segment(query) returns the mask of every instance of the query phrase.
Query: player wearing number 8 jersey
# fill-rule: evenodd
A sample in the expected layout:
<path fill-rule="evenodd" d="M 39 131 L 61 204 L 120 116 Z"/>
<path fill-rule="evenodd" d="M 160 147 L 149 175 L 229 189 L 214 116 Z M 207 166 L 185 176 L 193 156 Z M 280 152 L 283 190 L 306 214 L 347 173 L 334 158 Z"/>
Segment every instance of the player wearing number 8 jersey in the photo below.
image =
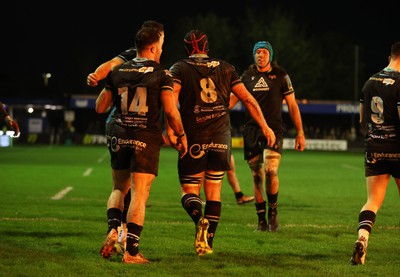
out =
<path fill-rule="evenodd" d="M 173 131 L 170 139 L 175 142 L 170 144 L 179 151 L 181 157 L 187 152 L 187 143 L 181 119 L 173 94 L 173 80 L 171 74 L 159 64 L 165 34 L 156 28 L 148 27 L 142 27 L 135 36 L 135 45 L 138 53 L 135 58 L 114 68 L 107 76 L 106 85 L 96 100 L 96 112 L 101 113 L 107 112 L 111 106 L 115 106 L 115 111 L 112 115 L 106 129 L 107 145 L 111 158 L 112 175 L 116 181 L 107 203 L 108 234 L 100 250 L 100 254 L 105 258 L 109 258 L 115 250 L 115 245 L 118 239 L 117 229 L 121 224 L 122 212 L 124 205 L 124 196 L 131 187 L 131 199 L 127 216 L 127 239 L 123 262 L 140 264 L 149 262 L 139 251 L 139 242 L 144 223 L 146 204 L 152 183 L 158 172 L 160 148 L 163 143 L 162 134 L 161 112 L 164 111 L 165 117 Z M 125 174 L 129 171 L 130 175 Z"/>
<path fill-rule="evenodd" d="M 230 170 L 231 140 L 231 126 L 228 106 L 231 92 L 241 99 L 261 128 L 271 147 L 275 142 L 275 135 L 268 126 L 256 101 L 246 89 L 234 67 L 227 62 L 220 59 L 208 57 L 208 38 L 201 30 L 192 30 L 185 35 L 184 44 L 189 56 L 173 64 L 170 70 L 174 79 L 174 92 L 180 111 L 188 141 L 188 154 L 178 161 L 178 170 L 182 193 L 181 202 L 183 207 L 196 225 L 195 250 L 198 255 L 209 254 L 213 252 L 213 241 L 221 215 L 221 187 L 225 171 Z M 202 202 L 199 196 L 201 183 L 204 176 L 204 181 L 203 185 L 206 198 L 204 217 L 202 209 Z M 167 127 L 167 134 L 174 132 Z"/>
<path fill-rule="evenodd" d="M 369 237 L 376 218 L 376 214 L 382 205 L 391 176 L 394 178 L 400 194 L 400 41 L 393 44 L 392 43 L 388 66 L 372 76 L 367 80 L 362 90 L 360 100 L 360 122 L 363 127 L 366 127 L 365 148 L 365 155 L 364 162 L 367 193 L 367 201 L 361 209 L 358 218 L 358 238 L 355 244 L 351 261 L 353 265 L 364 264 Z"/>

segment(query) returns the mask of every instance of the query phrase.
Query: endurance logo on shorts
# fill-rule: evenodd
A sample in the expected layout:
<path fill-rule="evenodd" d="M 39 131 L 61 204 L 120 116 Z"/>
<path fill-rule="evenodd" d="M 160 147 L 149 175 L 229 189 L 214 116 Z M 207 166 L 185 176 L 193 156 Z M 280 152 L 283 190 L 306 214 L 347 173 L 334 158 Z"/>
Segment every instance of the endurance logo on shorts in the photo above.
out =
<path fill-rule="evenodd" d="M 146 148 L 147 146 L 148 145 L 144 142 L 138 140 L 132 139 L 124 139 L 115 137 L 111 137 L 110 142 L 111 145 L 110 146 L 113 152 L 117 152 L 118 151 L 122 148 L 128 148 L 126 147 L 133 148 L 136 150 L 142 150 Z"/>
<path fill-rule="evenodd" d="M 373 152 L 366 152 L 365 155 L 366 161 L 369 163 L 375 163 L 379 160 L 385 160 L 396 161 L 400 161 L 400 153 L 391 153 Z"/>
<path fill-rule="evenodd" d="M 193 144 L 189 149 L 189 153 L 192 158 L 196 159 L 200 158 L 205 155 L 205 154 L 207 151 L 211 151 L 220 152 L 227 151 L 228 147 L 228 145 L 227 144 L 223 144 L 215 143 L 211 142 L 210 144 Z"/>

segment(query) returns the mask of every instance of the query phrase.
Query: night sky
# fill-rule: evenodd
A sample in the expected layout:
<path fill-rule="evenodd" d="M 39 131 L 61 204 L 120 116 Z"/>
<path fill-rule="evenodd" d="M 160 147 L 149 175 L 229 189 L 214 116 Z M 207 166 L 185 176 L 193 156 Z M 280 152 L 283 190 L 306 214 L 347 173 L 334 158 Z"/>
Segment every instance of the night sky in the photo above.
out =
<path fill-rule="evenodd" d="M 218 15 L 235 17 L 239 17 L 245 5 L 262 9 L 268 9 L 277 3 L 284 4 L 287 9 L 295 11 L 296 21 L 307 26 L 307 32 L 316 36 L 328 31 L 342 33 L 352 37 L 358 43 L 366 47 L 368 55 L 367 66 L 372 73 L 386 66 L 391 43 L 400 39 L 400 1 L 378 1 L 375 6 L 368 6 L 365 1 L 322 1 L 318 4 L 307 1 L 279 1 L 249 1 L 238 6 L 231 1 L 208 1 L 188 2 L 184 5 L 170 1 L 159 6 L 155 2 L 139 1 L 80 1 L 82 6 L 68 2 L 64 5 L 58 1 L 32 1 L 27 4 L 11 3 L 7 9 L 3 7 L 0 12 L 0 20 L 2 28 L 2 64 L 0 76 L 0 85 L 2 98 L 35 97 L 41 97 L 41 92 L 34 95 L 44 87 L 42 74 L 48 72 L 52 73 L 49 83 L 53 91 L 71 94 L 94 93 L 101 88 L 92 89 L 85 86 L 86 75 L 97 67 L 100 63 L 113 57 L 133 45 L 134 33 L 144 20 L 155 19 L 165 24 L 166 35 L 174 30 L 169 29 L 175 19 L 180 17 L 201 14 L 212 11 Z"/>

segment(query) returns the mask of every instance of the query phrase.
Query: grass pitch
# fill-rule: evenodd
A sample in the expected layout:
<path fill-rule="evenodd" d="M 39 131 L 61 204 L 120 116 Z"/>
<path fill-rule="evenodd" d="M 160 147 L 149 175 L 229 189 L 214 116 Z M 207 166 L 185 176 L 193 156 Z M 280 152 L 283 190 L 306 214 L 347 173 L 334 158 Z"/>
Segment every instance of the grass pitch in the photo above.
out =
<path fill-rule="evenodd" d="M 170 148 L 162 148 L 159 175 L 153 184 L 141 239 L 140 251 L 152 262 L 146 265 L 129 265 L 121 263 L 121 257 L 115 256 L 110 260 L 102 259 L 99 252 L 106 230 L 106 202 L 112 187 L 108 153 L 105 146 L 25 146 L 15 145 L 10 148 L 0 148 L 0 275 L 7 276 L 258 276 L 400 276 L 399 196 L 394 181 L 389 185 L 385 201 L 378 215 L 369 243 L 365 266 L 350 266 L 350 259 L 357 235 L 358 213 L 366 199 L 362 152 L 336 152 L 306 151 L 301 153 L 289 150 L 284 151 L 280 170 L 279 215 L 280 231 L 273 233 L 255 232 L 257 224 L 254 202 L 239 206 L 226 179 L 223 187 L 221 220 L 214 240 L 214 254 L 198 258 L 194 250 L 194 225 L 181 206 L 176 166 L 177 152 Z M 234 149 L 238 177 L 244 194 L 252 194 L 252 185 L 250 170 L 244 160 L 241 149 Z"/>

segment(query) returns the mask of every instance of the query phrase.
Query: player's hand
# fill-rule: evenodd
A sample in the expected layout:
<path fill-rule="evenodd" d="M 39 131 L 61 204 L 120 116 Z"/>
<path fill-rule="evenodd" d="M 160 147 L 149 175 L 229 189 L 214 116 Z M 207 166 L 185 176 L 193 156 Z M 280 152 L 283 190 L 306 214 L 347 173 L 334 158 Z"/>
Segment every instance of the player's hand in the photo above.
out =
<path fill-rule="evenodd" d="M 276 137 L 272 129 L 268 127 L 265 129 L 263 129 L 264 136 L 265 136 L 267 140 L 268 146 L 272 147 L 274 146 L 276 141 Z"/>
<path fill-rule="evenodd" d="M 181 158 L 187 153 L 188 149 L 188 144 L 186 135 L 180 137 L 178 137 L 177 142 L 178 142 L 177 146 L 178 146 L 177 150 L 179 151 L 180 157 Z"/>
<path fill-rule="evenodd" d="M 306 143 L 304 133 L 302 134 L 300 134 L 296 136 L 295 143 L 295 150 L 298 151 L 304 151 L 305 147 L 306 147 Z"/>
<path fill-rule="evenodd" d="M 20 133 L 19 125 L 14 120 L 10 119 L 9 118 L 8 123 L 9 127 L 14 131 L 14 135 L 12 136 L 16 137 L 19 137 Z"/>
<path fill-rule="evenodd" d="M 174 134 L 168 134 L 168 136 L 169 144 L 180 153 L 180 158 L 181 158 L 187 153 L 187 149 L 188 147 L 186 134 L 185 134 L 182 136 L 177 136 Z"/>
<path fill-rule="evenodd" d="M 88 73 L 87 80 L 87 85 L 94 87 L 96 87 L 98 84 L 98 79 L 95 73 L 90 73 L 89 75 Z"/>

